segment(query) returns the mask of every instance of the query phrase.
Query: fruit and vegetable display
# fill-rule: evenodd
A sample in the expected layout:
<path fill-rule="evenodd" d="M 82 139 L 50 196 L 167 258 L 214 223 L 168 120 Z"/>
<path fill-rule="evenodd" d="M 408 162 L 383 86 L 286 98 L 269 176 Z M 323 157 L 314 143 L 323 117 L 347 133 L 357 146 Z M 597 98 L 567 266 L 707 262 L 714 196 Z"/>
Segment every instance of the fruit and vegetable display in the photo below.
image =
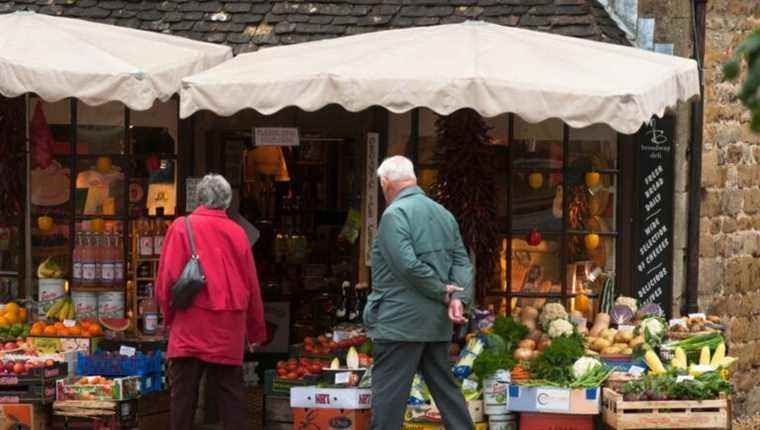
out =
<path fill-rule="evenodd" d="M 329 355 L 342 350 L 346 350 L 352 347 L 361 347 L 368 343 L 368 339 L 364 336 L 361 335 L 338 341 L 333 340 L 333 334 L 327 334 L 316 337 L 304 337 L 303 348 L 307 354 L 324 355 Z"/>
<path fill-rule="evenodd" d="M 625 401 L 656 401 L 679 400 L 705 400 L 716 399 L 723 395 L 730 395 L 733 391 L 732 385 L 721 377 L 717 372 L 707 372 L 687 378 L 682 370 L 672 369 L 663 373 L 651 373 L 624 385 L 622 389 Z"/>
<path fill-rule="evenodd" d="M 40 279 L 60 279 L 64 278 L 65 273 L 61 266 L 54 258 L 48 257 L 38 266 L 37 273 L 37 277 Z"/>
<path fill-rule="evenodd" d="M 277 364 L 276 371 L 279 378 L 289 380 L 298 380 L 303 379 L 307 376 L 318 375 L 322 374 L 322 370 L 329 367 L 329 362 L 322 362 L 318 360 L 311 360 L 306 358 L 296 359 L 294 358 L 287 361 L 279 361 Z"/>

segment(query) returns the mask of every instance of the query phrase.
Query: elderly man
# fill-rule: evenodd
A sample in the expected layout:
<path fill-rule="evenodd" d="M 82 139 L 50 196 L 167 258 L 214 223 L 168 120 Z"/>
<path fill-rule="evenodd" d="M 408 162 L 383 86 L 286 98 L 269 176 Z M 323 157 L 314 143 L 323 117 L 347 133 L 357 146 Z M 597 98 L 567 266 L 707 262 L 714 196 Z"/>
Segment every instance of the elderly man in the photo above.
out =
<path fill-rule="evenodd" d="M 412 162 L 400 155 L 384 160 L 377 172 L 388 208 L 384 211 L 372 253 L 372 289 L 364 313 L 364 322 L 374 343 L 374 360 L 372 388 L 373 430 L 397 430 L 402 427 L 405 408 L 415 373 L 421 372 L 440 411 L 446 428 L 454 430 L 466 430 L 474 428 L 463 397 L 452 374 L 448 351 L 454 324 L 465 323 L 463 307 L 469 303 L 471 295 L 472 268 L 462 241 L 456 220 L 449 211 L 426 196 L 418 186 Z"/>

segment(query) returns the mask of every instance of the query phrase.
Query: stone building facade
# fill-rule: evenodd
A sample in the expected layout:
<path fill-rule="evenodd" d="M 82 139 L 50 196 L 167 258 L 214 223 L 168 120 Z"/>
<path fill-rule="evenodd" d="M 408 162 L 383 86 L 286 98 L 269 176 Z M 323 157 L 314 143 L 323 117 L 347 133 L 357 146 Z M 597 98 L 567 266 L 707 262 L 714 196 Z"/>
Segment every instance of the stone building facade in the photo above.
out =
<path fill-rule="evenodd" d="M 748 111 L 735 97 L 737 84 L 722 81 L 721 67 L 729 58 L 733 49 L 755 28 L 760 27 L 760 2 L 743 0 L 716 0 L 708 2 L 705 65 L 705 112 L 700 245 L 700 272 L 699 295 L 702 308 L 721 315 L 729 320 L 729 346 L 732 354 L 740 358 L 735 378 L 737 392 L 736 415 L 747 416 L 760 413 L 760 387 L 757 383 L 760 373 L 760 258 L 760 134 L 753 134 L 749 129 L 750 117 Z"/>

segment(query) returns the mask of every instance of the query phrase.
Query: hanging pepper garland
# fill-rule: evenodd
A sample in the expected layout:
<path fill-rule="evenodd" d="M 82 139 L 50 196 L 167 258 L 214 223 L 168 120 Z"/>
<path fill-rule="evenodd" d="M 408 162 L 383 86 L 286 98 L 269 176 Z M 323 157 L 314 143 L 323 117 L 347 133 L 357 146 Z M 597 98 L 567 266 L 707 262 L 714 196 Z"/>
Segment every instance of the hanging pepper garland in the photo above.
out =
<path fill-rule="evenodd" d="M 24 202 L 23 194 L 24 190 L 22 180 L 24 176 L 24 142 L 25 138 L 24 111 L 24 98 L 11 99 L 0 97 L 0 222 L 4 219 L 9 220 L 17 217 L 22 214 Z"/>
<path fill-rule="evenodd" d="M 432 194 L 435 199 L 453 213 L 459 224 L 462 237 L 466 247 L 475 255 L 476 270 L 475 289 L 478 300 L 482 304 L 486 293 L 493 284 L 498 264 L 499 250 L 498 224 L 496 214 L 496 191 L 495 178 L 497 173 L 493 148 L 487 145 L 489 128 L 478 114 L 471 110 L 460 110 L 448 116 L 440 117 L 436 122 L 438 138 L 438 155 L 439 164 L 438 181 L 432 188 Z"/>

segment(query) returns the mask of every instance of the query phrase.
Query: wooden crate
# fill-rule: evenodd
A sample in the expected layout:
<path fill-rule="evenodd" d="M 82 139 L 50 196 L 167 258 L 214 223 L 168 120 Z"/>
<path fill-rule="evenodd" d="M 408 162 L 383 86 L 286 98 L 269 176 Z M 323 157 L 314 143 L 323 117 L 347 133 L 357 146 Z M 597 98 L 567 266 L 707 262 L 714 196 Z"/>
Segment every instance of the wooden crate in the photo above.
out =
<path fill-rule="evenodd" d="M 665 429 L 728 429 L 731 422 L 729 410 L 729 402 L 727 398 L 702 401 L 636 401 L 632 402 L 624 401 L 622 395 L 611 389 L 604 388 L 602 412 L 605 424 L 616 430 Z"/>

